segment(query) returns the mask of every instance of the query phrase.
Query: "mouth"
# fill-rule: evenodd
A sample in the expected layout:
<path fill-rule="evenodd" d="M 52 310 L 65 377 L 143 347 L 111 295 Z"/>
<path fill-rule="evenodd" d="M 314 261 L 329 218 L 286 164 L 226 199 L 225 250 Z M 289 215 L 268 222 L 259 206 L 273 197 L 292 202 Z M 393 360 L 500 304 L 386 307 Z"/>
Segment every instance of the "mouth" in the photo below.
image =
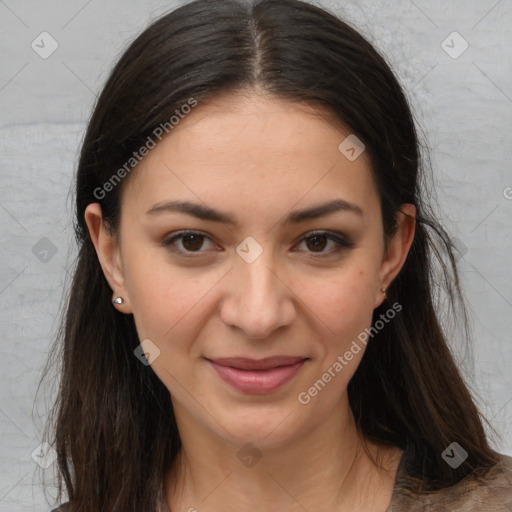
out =
<path fill-rule="evenodd" d="M 223 381 L 239 391 L 252 394 L 265 394 L 275 392 L 291 380 L 300 370 L 309 358 L 288 356 L 274 356 L 258 360 L 245 358 L 226 358 L 206 359 Z"/>

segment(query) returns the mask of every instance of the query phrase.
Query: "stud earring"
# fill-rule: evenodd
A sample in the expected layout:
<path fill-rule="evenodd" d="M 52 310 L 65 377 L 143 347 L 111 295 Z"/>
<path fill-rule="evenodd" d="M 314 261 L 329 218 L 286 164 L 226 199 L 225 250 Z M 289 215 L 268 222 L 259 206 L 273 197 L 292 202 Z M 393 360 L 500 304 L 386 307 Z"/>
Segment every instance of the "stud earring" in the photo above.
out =
<path fill-rule="evenodd" d="M 124 303 L 124 299 L 121 297 L 116 297 L 116 298 L 112 300 L 112 304 L 115 305 L 120 305 Z"/>

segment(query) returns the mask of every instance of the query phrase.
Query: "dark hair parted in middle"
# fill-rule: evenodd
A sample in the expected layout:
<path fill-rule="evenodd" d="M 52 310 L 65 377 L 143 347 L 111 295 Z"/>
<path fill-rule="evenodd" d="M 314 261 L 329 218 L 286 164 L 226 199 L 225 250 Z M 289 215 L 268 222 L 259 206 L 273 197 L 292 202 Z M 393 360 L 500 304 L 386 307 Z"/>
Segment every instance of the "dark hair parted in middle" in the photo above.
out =
<path fill-rule="evenodd" d="M 405 449 L 407 472 L 422 481 L 424 489 L 448 487 L 476 469 L 489 467 L 496 460 L 494 452 L 489 448 L 478 412 L 450 352 L 435 301 L 436 286 L 445 289 L 454 315 L 460 303 L 466 337 L 470 334 L 450 240 L 422 195 L 426 166 L 421 163 L 415 123 L 403 90 L 381 54 L 350 25 L 316 6 L 296 0 L 262 0 L 252 4 L 229 0 L 198 0 L 182 6 L 154 22 L 130 44 L 113 69 L 97 101 L 83 143 L 77 172 L 75 229 L 79 253 L 62 330 L 63 352 L 62 380 L 58 397 L 55 439 L 60 470 L 76 511 L 154 511 L 165 471 L 172 467 L 181 445 L 168 390 L 149 366 L 144 366 L 132 355 L 139 342 L 133 318 L 111 308 L 111 290 L 103 274 L 83 216 L 88 204 L 100 202 L 104 219 L 116 234 L 120 216 L 120 198 L 128 176 L 99 200 L 97 192 L 163 122 L 192 99 L 200 104 L 220 94 L 248 90 L 318 107 L 363 141 L 372 164 L 372 172 L 379 193 L 385 239 L 394 233 L 397 210 L 403 202 L 416 205 L 417 223 L 414 241 L 404 266 L 387 291 L 389 303 L 400 302 L 404 311 L 374 336 L 348 388 L 350 403 L 359 429 L 366 438 Z M 469 458 L 454 471 L 441 457 L 442 451 L 455 440 L 467 450 Z M 374 321 L 385 311 L 386 301 L 374 311 Z"/>

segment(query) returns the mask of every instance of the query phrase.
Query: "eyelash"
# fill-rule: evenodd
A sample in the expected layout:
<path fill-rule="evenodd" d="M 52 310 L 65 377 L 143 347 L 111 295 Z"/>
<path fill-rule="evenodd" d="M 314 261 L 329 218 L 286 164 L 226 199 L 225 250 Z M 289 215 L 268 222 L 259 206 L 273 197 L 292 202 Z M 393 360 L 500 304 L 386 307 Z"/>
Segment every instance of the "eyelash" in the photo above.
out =
<path fill-rule="evenodd" d="M 329 240 L 334 242 L 337 246 L 335 249 L 327 252 L 320 252 L 316 253 L 309 250 L 310 254 L 321 257 L 327 257 L 338 253 L 345 249 L 351 249 L 355 244 L 344 237 L 343 235 L 334 233 L 327 231 L 315 231 L 309 233 L 301 239 L 298 243 L 301 243 L 316 236 L 324 236 Z M 169 248 L 179 239 L 181 239 L 188 235 L 199 235 L 211 241 L 210 237 L 204 233 L 199 231 L 185 230 L 177 233 L 171 237 L 163 240 L 161 245 Z M 171 249 L 174 252 L 180 253 L 185 257 L 193 258 L 205 251 L 186 251 Z"/>

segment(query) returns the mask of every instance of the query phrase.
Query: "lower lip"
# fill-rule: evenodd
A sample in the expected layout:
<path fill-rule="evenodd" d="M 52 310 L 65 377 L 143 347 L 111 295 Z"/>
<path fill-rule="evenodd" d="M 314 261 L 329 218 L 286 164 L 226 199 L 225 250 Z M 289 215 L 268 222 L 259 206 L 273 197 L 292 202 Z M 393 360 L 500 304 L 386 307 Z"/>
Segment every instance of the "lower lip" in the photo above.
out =
<path fill-rule="evenodd" d="M 244 393 L 261 394 L 271 393 L 276 391 L 292 379 L 302 367 L 306 360 L 303 360 L 291 365 L 277 367 L 267 370 L 242 370 L 218 364 L 210 360 L 208 361 L 222 379 L 236 389 Z"/>

